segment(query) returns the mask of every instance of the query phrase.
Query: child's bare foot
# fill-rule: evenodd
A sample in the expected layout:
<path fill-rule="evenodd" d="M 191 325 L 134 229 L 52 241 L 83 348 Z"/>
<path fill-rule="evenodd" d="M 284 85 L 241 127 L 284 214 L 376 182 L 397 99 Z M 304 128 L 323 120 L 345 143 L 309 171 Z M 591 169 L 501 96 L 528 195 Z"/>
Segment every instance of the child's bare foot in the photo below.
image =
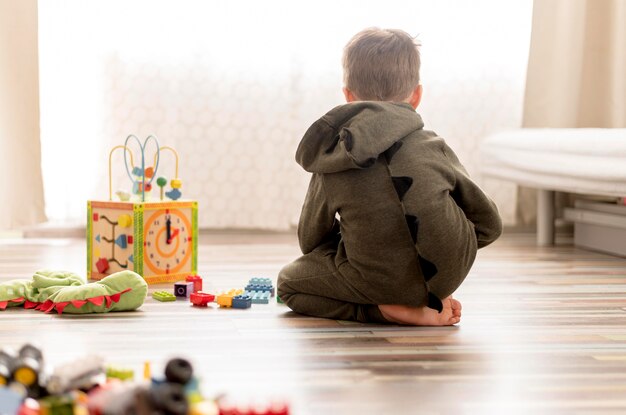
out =
<path fill-rule="evenodd" d="M 385 319 L 398 324 L 422 326 L 446 326 L 456 324 L 460 322 L 462 308 L 461 303 L 450 296 L 442 301 L 443 309 L 440 314 L 436 310 L 426 307 L 414 307 L 402 305 L 378 305 L 379 309 Z"/>

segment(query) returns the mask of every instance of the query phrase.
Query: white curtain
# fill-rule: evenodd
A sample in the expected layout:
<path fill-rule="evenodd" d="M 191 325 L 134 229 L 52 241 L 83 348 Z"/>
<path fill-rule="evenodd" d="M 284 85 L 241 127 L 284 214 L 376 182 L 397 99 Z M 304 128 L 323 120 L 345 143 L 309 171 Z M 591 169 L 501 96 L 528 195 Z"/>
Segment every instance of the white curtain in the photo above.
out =
<path fill-rule="evenodd" d="M 531 46 L 528 70 L 523 123 L 525 127 L 538 128 L 626 128 L 626 0 L 537 0 L 534 5 Z"/>
<path fill-rule="evenodd" d="M 37 36 L 37 0 L 2 0 L 0 4 L 0 193 L 0 229 L 16 229 L 44 221 L 44 202 L 40 155 L 39 102 Z"/>
<path fill-rule="evenodd" d="M 49 217 L 64 220 L 83 220 L 86 199 L 108 199 L 107 151 L 132 133 L 142 138 L 156 133 L 162 145 L 175 147 L 181 155 L 182 196 L 200 201 L 200 227 L 286 229 L 296 224 L 309 177 L 293 161 L 298 141 L 309 125 L 333 106 L 342 104 L 341 52 L 351 35 L 368 26 L 402 28 L 422 40 L 424 98 L 420 111 L 428 128 L 436 131 L 450 143 L 479 183 L 497 200 L 507 222 L 513 221 L 515 188 L 505 184 L 484 182 L 478 173 L 478 143 L 487 133 L 520 126 L 532 4 L 530 0 L 434 1 L 326 1 L 306 2 L 278 1 L 72 1 L 41 2 L 40 11 L 43 164 Z M 130 185 L 119 156 L 114 161 L 113 187 L 129 190 Z M 171 179 L 175 168 L 167 153 L 158 173 Z M 81 155 L 71 158 L 69 149 Z"/>

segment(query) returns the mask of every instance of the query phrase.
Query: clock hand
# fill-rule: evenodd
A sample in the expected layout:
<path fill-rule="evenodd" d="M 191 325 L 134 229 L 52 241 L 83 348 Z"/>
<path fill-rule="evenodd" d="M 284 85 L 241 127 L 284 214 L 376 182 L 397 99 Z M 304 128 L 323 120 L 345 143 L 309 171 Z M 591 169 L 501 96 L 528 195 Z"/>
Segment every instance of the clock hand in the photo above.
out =
<path fill-rule="evenodd" d="M 167 243 L 170 244 L 173 240 L 174 238 L 178 237 L 179 233 L 179 229 L 177 228 L 175 228 L 173 233 L 172 233 L 170 238 L 168 238 Z"/>
<path fill-rule="evenodd" d="M 166 238 L 167 244 L 170 244 L 172 238 L 171 237 L 171 221 L 169 217 L 170 216 L 167 216 L 166 221 Z"/>

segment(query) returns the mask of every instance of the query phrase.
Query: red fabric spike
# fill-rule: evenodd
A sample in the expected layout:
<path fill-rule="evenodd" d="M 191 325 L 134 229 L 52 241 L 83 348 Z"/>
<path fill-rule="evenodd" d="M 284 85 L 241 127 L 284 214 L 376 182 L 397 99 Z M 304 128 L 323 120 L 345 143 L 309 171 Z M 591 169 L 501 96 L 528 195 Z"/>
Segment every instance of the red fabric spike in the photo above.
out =
<path fill-rule="evenodd" d="M 56 303 L 54 308 L 55 308 L 58 313 L 58 314 L 62 314 L 66 306 L 70 304 L 70 302 L 63 302 L 59 303 Z"/>
<path fill-rule="evenodd" d="M 0 301 L 0 310 L 4 310 L 8 307 L 8 303 L 13 302 L 18 303 L 24 301 L 24 297 L 19 297 L 21 298 L 17 298 L 5 301 Z"/>
<path fill-rule="evenodd" d="M 96 296 L 98 297 L 88 298 L 87 301 L 97 306 L 103 305 L 102 304 L 104 300 L 104 296 Z"/>
<path fill-rule="evenodd" d="M 116 294 L 114 294 L 110 296 L 111 300 L 115 303 L 119 302 L 121 295 L 132 290 L 131 288 L 128 288 Z"/>
<path fill-rule="evenodd" d="M 50 312 L 54 309 L 55 305 L 51 300 L 46 300 L 43 304 L 41 310 L 46 313 Z"/>
<path fill-rule="evenodd" d="M 88 302 L 86 301 L 88 300 L 75 300 L 71 301 L 71 303 L 75 308 L 79 309 Z"/>
<path fill-rule="evenodd" d="M 26 309 L 32 309 L 37 307 L 40 303 L 34 302 L 28 301 L 30 300 L 25 300 L 24 307 Z"/>
<path fill-rule="evenodd" d="M 106 308 L 110 308 L 112 303 L 112 301 L 111 296 L 108 296 L 108 295 L 104 297 L 106 302 Z"/>

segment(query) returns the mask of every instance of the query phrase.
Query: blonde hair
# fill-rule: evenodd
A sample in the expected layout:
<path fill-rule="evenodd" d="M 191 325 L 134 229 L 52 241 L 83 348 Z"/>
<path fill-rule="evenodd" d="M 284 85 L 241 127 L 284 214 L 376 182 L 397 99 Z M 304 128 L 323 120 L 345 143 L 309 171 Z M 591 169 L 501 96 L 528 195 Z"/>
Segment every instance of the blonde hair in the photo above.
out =
<path fill-rule="evenodd" d="M 360 100 L 391 101 L 402 101 L 408 98 L 419 83 L 420 56 L 419 51 L 420 44 L 406 32 L 396 29 L 368 28 L 356 34 L 345 46 L 343 56 L 344 85 L 349 90 Z"/>

